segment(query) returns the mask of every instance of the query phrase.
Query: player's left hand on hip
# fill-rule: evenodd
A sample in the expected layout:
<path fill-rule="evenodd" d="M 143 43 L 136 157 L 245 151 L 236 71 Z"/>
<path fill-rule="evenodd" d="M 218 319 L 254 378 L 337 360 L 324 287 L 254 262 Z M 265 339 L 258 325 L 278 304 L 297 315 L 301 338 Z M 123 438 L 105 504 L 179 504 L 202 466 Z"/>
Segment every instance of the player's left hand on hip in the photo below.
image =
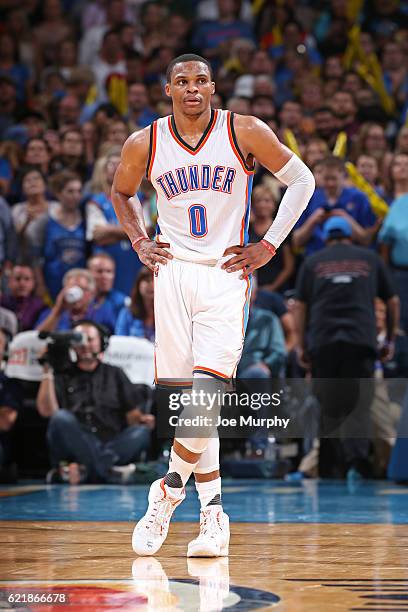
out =
<path fill-rule="evenodd" d="M 267 249 L 260 241 L 259 243 L 250 244 L 244 247 L 238 245 L 227 248 L 224 253 L 224 256 L 235 254 L 236 256 L 231 258 L 222 265 L 222 268 L 229 272 L 234 272 L 241 269 L 244 271 L 240 278 L 242 279 L 247 278 L 250 274 L 270 261 L 275 253 L 274 247 L 271 245 L 271 250 Z"/>

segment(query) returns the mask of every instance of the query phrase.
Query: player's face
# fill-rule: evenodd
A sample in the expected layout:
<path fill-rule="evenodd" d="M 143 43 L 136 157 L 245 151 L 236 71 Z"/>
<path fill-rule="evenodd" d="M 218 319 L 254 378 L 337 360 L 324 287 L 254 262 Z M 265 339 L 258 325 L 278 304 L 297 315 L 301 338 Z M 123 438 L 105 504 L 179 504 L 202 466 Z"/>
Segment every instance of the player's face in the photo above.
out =
<path fill-rule="evenodd" d="M 186 115 L 194 116 L 200 115 L 210 108 L 212 95 L 215 91 L 215 84 L 211 79 L 210 73 L 208 67 L 204 63 L 196 61 L 178 63 L 174 66 L 171 78 L 171 82 L 166 84 L 166 93 L 172 100 L 174 109 L 179 111 Z"/>

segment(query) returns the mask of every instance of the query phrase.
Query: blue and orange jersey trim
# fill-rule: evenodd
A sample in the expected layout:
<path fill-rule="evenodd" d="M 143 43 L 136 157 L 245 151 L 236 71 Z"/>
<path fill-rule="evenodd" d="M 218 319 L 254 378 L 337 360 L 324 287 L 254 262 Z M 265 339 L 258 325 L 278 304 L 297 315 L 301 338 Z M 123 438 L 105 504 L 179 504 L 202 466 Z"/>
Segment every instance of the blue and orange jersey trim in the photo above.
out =
<path fill-rule="evenodd" d="M 248 243 L 249 235 L 249 227 L 250 213 L 251 199 L 253 180 L 253 174 L 247 176 L 247 181 L 245 199 L 245 208 L 244 213 L 241 224 L 240 237 L 240 245 L 244 246 Z"/>
<path fill-rule="evenodd" d="M 156 153 L 157 139 L 157 121 L 154 121 L 151 125 L 150 131 L 150 135 L 149 152 L 146 170 L 146 178 L 150 181 L 151 173 Z"/>
<path fill-rule="evenodd" d="M 241 165 L 245 173 L 249 175 L 253 175 L 254 173 L 255 164 L 252 166 L 248 166 L 244 157 L 239 147 L 235 132 L 234 125 L 234 114 L 227 110 L 227 128 L 230 144 L 232 149 L 234 153 Z"/>
<path fill-rule="evenodd" d="M 212 109 L 211 113 L 211 117 L 209 122 L 200 139 L 195 147 L 193 147 L 184 141 L 178 132 L 173 115 L 168 116 L 168 124 L 169 130 L 172 136 L 177 143 L 186 151 L 193 155 L 195 155 L 203 148 L 207 141 L 215 125 L 217 118 L 218 114 L 218 110 Z"/>
<path fill-rule="evenodd" d="M 246 329 L 248 321 L 249 315 L 250 304 L 250 300 L 252 285 L 252 275 L 246 278 L 247 285 L 245 293 L 245 299 L 243 308 L 242 319 L 242 334 L 245 338 Z"/>
<path fill-rule="evenodd" d="M 198 365 L 193 368 L 193 374 L 198 373 L 205 374 L 222 381 L 229 382 L 231 378 L 232 377 L 216 370 L 203 366 Z"/>

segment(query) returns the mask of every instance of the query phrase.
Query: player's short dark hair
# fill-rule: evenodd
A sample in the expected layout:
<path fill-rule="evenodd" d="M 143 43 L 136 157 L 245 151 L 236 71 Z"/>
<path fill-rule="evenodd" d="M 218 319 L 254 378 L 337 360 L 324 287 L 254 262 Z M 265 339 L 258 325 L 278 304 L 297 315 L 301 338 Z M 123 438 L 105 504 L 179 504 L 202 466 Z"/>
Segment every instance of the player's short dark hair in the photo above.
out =
<path fill-rule="evenodd" d="M 184 54 L 172 59 L 167 68 L 166 75 L 166 79 L 168 83 L 170 83 L 173 70 L 176 64 L 190 62 L 194 61 L 204 63 L 208 67 L 210 74 L 211 80 L 213 77 L 212 68 L 210 62 L 201 56 L 194 54 Z"/>

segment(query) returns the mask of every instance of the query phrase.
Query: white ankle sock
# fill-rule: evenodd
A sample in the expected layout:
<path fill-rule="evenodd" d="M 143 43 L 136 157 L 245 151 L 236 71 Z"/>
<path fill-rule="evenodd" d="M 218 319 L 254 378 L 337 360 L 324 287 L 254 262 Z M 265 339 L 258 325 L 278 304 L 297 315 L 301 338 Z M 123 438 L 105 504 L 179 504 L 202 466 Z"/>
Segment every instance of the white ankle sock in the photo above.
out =
<path fill-rule="evenodd" d="M 170 455 L 169 468 L 164 480 L 165 486 L 172 496 L 179 497 L 182 491 L 197 463 L 191 463 L 187 462 L 177 455 L 172 446 Z"/>
<path fill-rule="evenodd" d="M 195 485 L 200 499 L 201 509 L 205 508 L 212 505 L 222 505 L 221 498 L 221 476 L 216 479 L 212 480 L 208 482 L 198 482 L 196 481 Z"/>

